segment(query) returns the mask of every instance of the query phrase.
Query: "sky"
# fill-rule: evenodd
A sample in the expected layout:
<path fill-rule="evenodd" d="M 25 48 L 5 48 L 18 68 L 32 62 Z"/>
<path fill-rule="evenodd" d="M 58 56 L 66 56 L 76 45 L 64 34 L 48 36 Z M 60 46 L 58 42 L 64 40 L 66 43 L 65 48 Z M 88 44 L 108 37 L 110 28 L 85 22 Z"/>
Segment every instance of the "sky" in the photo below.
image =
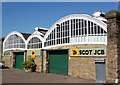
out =
<path fill-rule="evenodd" d="M 13 31 L 17 31 L 23 33 L 28 33 L 32 34 L 34 32 L 34 28 L 38 26 L 43 28 L 47 28 L 49 29 L 55 22 L 63 17 L 64 17 L 71 14 L 87 14 L 91 16 L 96 11 L 101 11 L 105 13 L 113 9 L 118 10 L 118 3 L 116 2 L 3 2 L 2 5 L 2 36 L 5 37 L 7 36 L 7 34 Z"/>

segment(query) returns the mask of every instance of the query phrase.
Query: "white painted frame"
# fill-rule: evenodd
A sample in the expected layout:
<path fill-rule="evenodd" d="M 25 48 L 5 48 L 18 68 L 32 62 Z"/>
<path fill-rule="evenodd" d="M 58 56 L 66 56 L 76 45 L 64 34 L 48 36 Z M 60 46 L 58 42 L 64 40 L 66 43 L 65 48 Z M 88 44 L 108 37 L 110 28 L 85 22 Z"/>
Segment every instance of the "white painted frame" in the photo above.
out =
<path fill-rule="evenodd" d="M 42 48 L 39 48 L 35 50 L 42 49 L 44 45 L 44 44 L 43 40 L 44 42 L 43 38 L 38 34 L 40 33 L 35 33 L 37 34 L 33 33 L 35 34 L 30 35 L 27 40 L 26 43 L 28 48 L 28 44 L 31 39 L 35 37 L 39 38 L 40 39 L 42 44 Z M 29 50 L 33 50 L 34 49 L 35 51 L 34 47 L 33 49 L 26 49 Z"/>
<path fill-rule="evenodd" d="M 104 30 L 107 32 L 107 24 L 102 21 L 97 19 L 97 18 L 92 17 L 88 15 L 82 14 L 71 14 L 73 15 L 69 15 L 67 16 L 62 18 L 52 25 L 44 37 L 44 42 L 46 42 L 46 39 L 48 36 L 52 31 L 52 29 L 53 31 L 55 27 L 56 29 L 56 24 L 61 24 L 61 23 L 69 20 L 69 23 L 70 27 L 69 25 L 70 29 L 69 27 L 70 31 L 69 33 L 71 33 L 71 26 L 70 24 L 72 23 L 70 23 L 71 19 L 82 19 L 87 21 L 87 42 L 83 42 L 77 43 L 79 42 L 75 43 L 71 43 L 61 44 L 49 46 L 43 47 L 47 49 L 48 48 L 52 48 L 53 47 L 66 45 L 77 44 L 103 44 L 107 45 L 107 41 L 105 42 L 88 42 L 88 21 L 93 22 L 93 29 L 94 27 L 94 23 L 99 26 Z M 71 34 L 70 35 L 69 37 L 71 37 Z"/>
<path fill-rule="evenodd" d="M 32 35 L 29 36 L 27 40 L 26 41 L 22 34 L 16 31 L 9 33 L 5 39 L 3 43 L 3 51 L 14 50 L 34 50 L 32 49 L 27 49 L 28 43 L 33 37 L 35 37 L 39 38 L 42 42 L 42 48 L 37 48 L 40 49 L 45 49 L 54 47 L 59 46 L 69 45 L 80 44 L 103 44 L 107 45 L 107 41 L 105 42 L 89 42 L 88 37 L 89 37 L 88 32 L 88 21 L 92 22 L 99 26 L 104 29 L 107 33 L 107 24 L 100 20 L 96 18 L 92 17 L 88 15 L 82 14 L 71 14 L 73 15 L 69 15 L 62 18 L 52 25 L 48 31 L 45 35 L 46 36 L 42 37 L 41 38 L 40 33 L 39 31 L 35 31 Z M 61 40 L 60 40 L 60 44 L 48 46 L 46 47 L 44 47 L 44 44 L 48 36 L 52 31 L 53 29 L 53 32 L 56 27 L 56 24 L 61 24 L 61 22 L 63 26 L 63 22 L 70 20 L 69 21 L 69 36 L 68 36 L 65 38 L 70 37 L 71 39 L 71 19 L 82 19 L 87 21 L 87 41 L 85 42 L 78 42 L 78 39 L 77 42 L 71 43 L 65 43 L 61 44 Z M 25 49 L 21 48 L 14 48 L 8 49 L 4 49 L 4 45 L 7 39 L 12 35 L 15 34 L 16 34 L 22 38 L 25 43 Z M 60 30 L 60 37 L 61 39 L 61 28 Z M 55 35 L 57 34 L 57 30 L 55 30 Z M 57 35 L 55 38 L 55 43 L 57 43 L 56 41 Z M 63 36 L 62 38 L 62 43 L 63 41 Z M 78 27 L 79 27 L 79 23 L 78 23 Z M 63 32 L 63 28 L 62 26 L 62 30 Z M 78 28 L 78 32 L 79 30 L 80 28 Z M 94 25 L 93 23 L 93 28 L 94 26 Z M 65 28 L 65 23 L 64 26 Z M 76 28 L 76 23 L 75 26 Z M 105 38 L 107 35 L 106 33 L 106 35 Z M 77 21 L 79 22 L 79 20 Z M 54 35 L 53 36 L 54 38 Z"/>
<path fill-rule="evenodd" d="M 3 51 L 14 50 L 26 50 L 27 48 L 26 49 L 27 45 L 26 47 L 26 41 L 22 34 L 16 31 L 12 31 L 14 32 L 9 33 L 3 42 Z M 25 44 L 25 48 L 24 49 L 22 48 L 17 48 L 5 49 L 4 48 L 6 40 L 12 35 L 14 35 L 15 34 L 21 37 L 23 40 Z"/>

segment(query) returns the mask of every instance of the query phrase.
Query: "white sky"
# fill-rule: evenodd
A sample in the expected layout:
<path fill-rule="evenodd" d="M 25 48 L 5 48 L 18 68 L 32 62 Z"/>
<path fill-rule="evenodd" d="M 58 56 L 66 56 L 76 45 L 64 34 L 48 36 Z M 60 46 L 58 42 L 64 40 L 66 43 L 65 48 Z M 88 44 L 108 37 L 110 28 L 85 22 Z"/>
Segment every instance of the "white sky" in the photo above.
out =
<path fill-rule="evenodd" d="M 2 2 L 116 2 L 120 1 L 120 0 L 2 0 Z"/>

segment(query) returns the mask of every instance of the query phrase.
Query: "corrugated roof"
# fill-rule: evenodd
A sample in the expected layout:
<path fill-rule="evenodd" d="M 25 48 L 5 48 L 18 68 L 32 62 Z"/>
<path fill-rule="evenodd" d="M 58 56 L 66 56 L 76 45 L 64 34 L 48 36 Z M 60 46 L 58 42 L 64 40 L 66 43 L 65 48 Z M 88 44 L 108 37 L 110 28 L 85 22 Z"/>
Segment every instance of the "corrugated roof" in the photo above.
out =
<path fill-rule="evenodd" d="M 37 30 L 45 35 L 48 30 L 40 29 Z"/>
<path fill-rule="evenodd" d="M 32 34 L 25 33 L 21 33 L 26 40 L 27 40 L 27 38 Z"/>

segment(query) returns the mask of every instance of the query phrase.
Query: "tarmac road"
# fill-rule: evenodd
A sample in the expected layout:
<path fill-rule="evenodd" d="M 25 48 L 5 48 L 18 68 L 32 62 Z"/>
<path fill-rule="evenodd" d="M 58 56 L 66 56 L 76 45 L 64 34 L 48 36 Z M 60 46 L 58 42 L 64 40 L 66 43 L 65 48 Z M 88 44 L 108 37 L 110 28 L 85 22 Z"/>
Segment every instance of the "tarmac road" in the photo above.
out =
<path fill-rule="evenodd" d="M 70 76 L 59 75 L 47 73 L 41 73 L 35 72 L 27 73 L 23 70 L 15 69 L 2 69 L 2 83 L 98 83 L 98 82 L 91 80 L 85 80 L 77 78 L 69 77 Z"/>

